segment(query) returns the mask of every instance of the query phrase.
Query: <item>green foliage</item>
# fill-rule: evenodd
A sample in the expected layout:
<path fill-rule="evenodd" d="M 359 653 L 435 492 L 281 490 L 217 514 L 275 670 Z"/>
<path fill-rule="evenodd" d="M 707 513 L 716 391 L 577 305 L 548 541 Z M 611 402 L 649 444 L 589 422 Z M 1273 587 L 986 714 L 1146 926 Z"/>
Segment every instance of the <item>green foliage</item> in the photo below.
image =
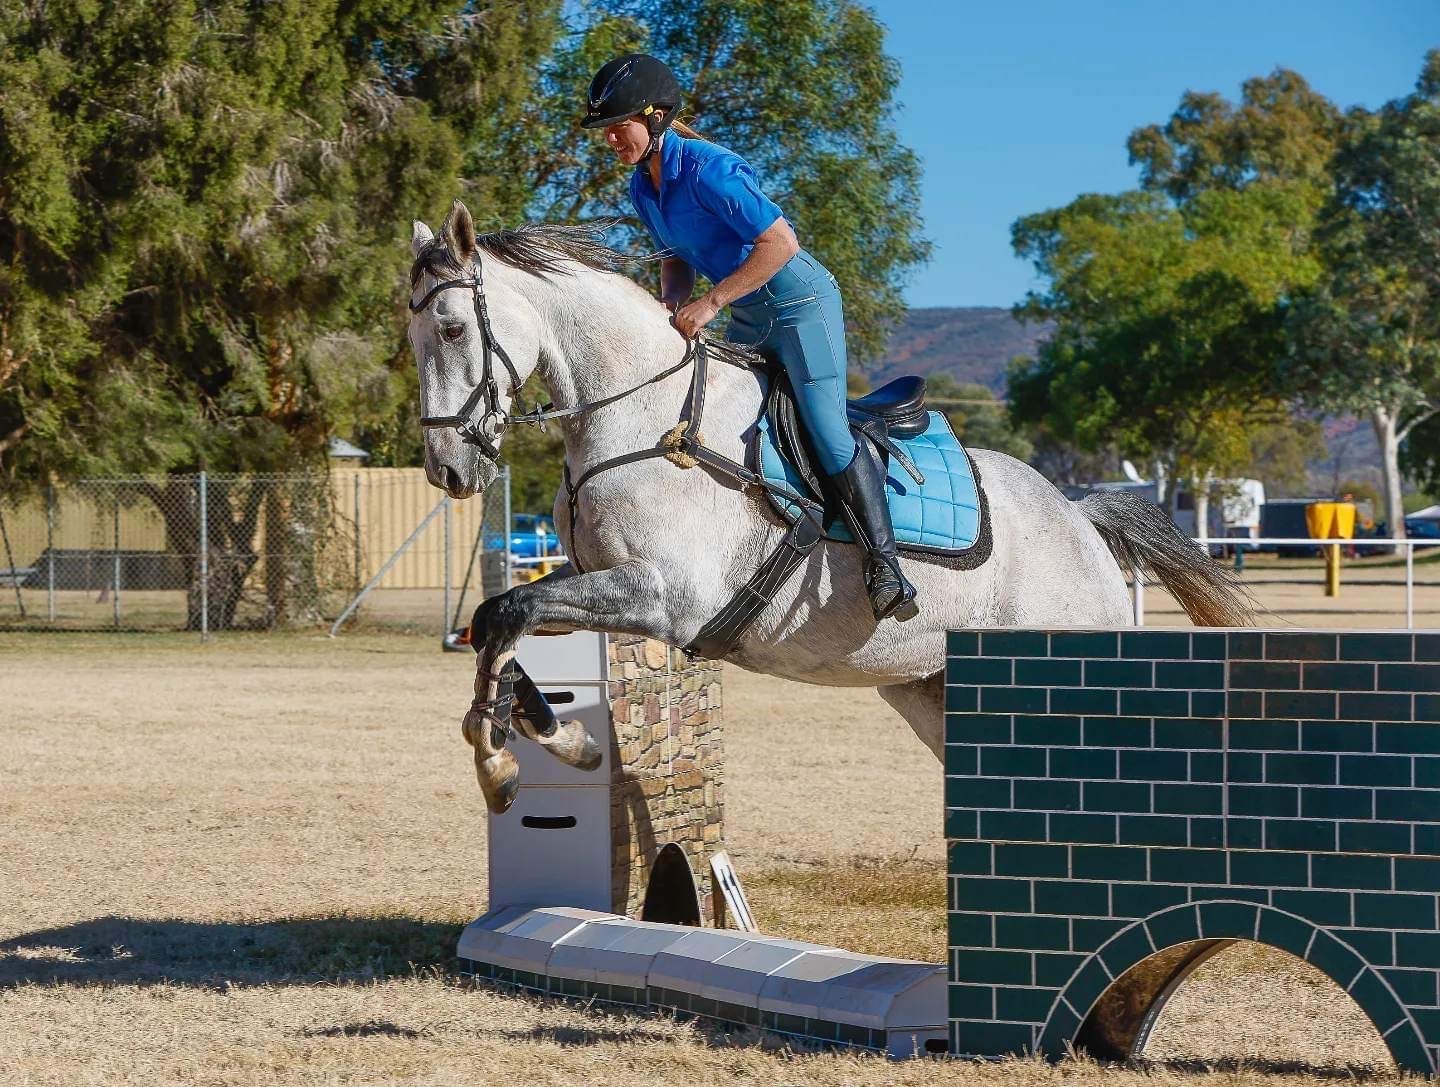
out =
<path fill-rule="evenodd" d="M 494 166 L 514 150 L 485 134 L 524 91 L 558 31 L 558 6 L 451 4 L 448 9 L 411 0 L 349 4 L 285 0 L 98 5 L 62 0 L 0 15 L 0 78 L 6 85 L 0 153 L 0 438 L 15 434 L 2 470 L 14 479 L 105 471 L 276 470 L 322 459 L 330 433 L 381 430 L 415 391 L 401 337 L 402 258 L 411 214 L 439 212 L 453 195 L 462 166 L 483 176 L 486 199 L 519 212 L 530 192 Z M 466 147 L 456 123 L 469 123 L 483 142 Z"/>
<path fill-rule="evenodd" d="M 944 412 L 959 440 L 967 446 L 1001 451 L 1022 460 L 1029 460 L 1034 447 L 1025 436 L 1012 428 L 1005 407 L 986 386 L 959 382 L 949 374 L 935 373 L 926 378 L 926 398 L 929 405 Z"/>
<path fill-rule="evenodd" d="M 1297 417 L 1278 423 L 1256 427 L 1249 435 L 1249 474 L 1265 483 L 1267 497 L 1305 497 L 1311 494 L 1308 467 L 1309 461 L 1321 459 L 1326 455 L 1323 427 L 1316 420 Z"/>
<path fill-rule="evenodd" d="M 552 426 L 543 432 L 530 427 L 516 427 L 507 435 L 503 458 L 509 466 L 511 474 L 511 503 L 513 511 L 548 514 L 552 511 L 562 479 L 564 452 L 563 440 L 557 428 Z"/>
<path fill-rule="evenodd" d="M 1239 191 L 1257 183 L 1298 184 L 1322 191 L 1329 187 L 1328 165 L 1344 129 L 1344 119 L 1333 103 L 1313 90 L 1298 73 L 1279 68 L 1268 76 L 1246 80 L 1239 105 L 1233 105 L 1216 93 L 1185 92 L 1176 111 L 1164 126 L 1152 125 L 1136 130 L 1127 140 L 1131 163 L 1140 165 L 1143 189 L 1164 193 L 1182 207 L 1202 193 L 1219 190 Z"/>
<path fill-rule="evenodd" d="M 1169 124 L 1140 129 L 1130 137 L 1131 158 L 1142 165 L 1143 190 L 1115 195 L 1083 195 L 1065 207 L 1025 217 L 1013 226 L 1014 250 L 1032 261 L 1047 288 L 1031 293 L 1014 312 L 1019 319 L 1055 321 L 1055 332 L 1032 359 L 1013 369 L 1008 390 L 1013 422 L 1044 427 L 1050 441 L 1071 442 L 1090 452 L 1110 448 L 1143 463 L 1159 461 L 1173 477 L 1198 480 L 1244 472 L 1254 461 L 1251 439 L 1257 428 L 1287 418 L 1277 374 L 1285 343 L 1283 316 L 1286 301 L 1312 284 L 1321 272 L 1307 240 L 1324 192 L 1319 183 L 1339 123 L 1336 111 L 1293 73 L 1282 71 L 1248 84 L 1237 108 L 1212 95 L 1187 94 Z"/>

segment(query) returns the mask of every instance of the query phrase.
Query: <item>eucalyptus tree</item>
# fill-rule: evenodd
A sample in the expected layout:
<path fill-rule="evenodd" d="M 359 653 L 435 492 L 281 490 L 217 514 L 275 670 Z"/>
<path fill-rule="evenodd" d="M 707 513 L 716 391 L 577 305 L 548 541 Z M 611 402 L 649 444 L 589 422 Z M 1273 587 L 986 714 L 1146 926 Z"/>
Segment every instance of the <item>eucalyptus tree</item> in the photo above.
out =
<path fill-rule="evenodd" d="M 1317 237 L 1327 270 L 1312 293 L 1297 302 L 1292 316 L 1293 360 L 1291 375 L 1314 401 L 1330 409 L 1354 412 L 1370 418 L 1382 451 L 1387 525 L 1397 537 L 1405 534 L 1399 457 L 1407 437 L 1417 446 L 1409 460 L 1418 476 L 1433 482 L 1440 449 L 1440 223 L 1440 49 L 1429 52 L 1414 92 L 1371 113 L 1358 110 L 1351 114 L 1352 132 L 1334 160 L 1334 189 L 1322 213 Z"/>
<path fill-rule="evenodd" d="M 1294 73 L 1282 70 L 1246 83 L 1238 105 L 1213 94 L 1187 93 L 1168 122 L 1136 130 L 1129 139 L 1130 159 L 1141 168 L 1140 191 L 1079 197 L 1066 207 L 1023 217 L 1012 230 L 1016 253 L 1032 261 L 1045 284 L 1016 307 L 1017 317 L 1055 320 L 1056 332 L 1032 360 L 1011 371 L 1011 413 L 1016 422 L 1043 423 L 1051 436 L 1095 451 L 1112 446 L 1123 455 L 1157 464 L 1168 478 L 1190 480 L 1202 515 L 1210 480 L 1249 468 L 1256 430 L 1288 419 L 1287 393 L 1280 380 L 1286 306 L 1318 279 L 1321 267 L 1309 244 L 1313 222 L 1325 198 L 1328 161 L 1345 127 L 1338 111 Z"/>

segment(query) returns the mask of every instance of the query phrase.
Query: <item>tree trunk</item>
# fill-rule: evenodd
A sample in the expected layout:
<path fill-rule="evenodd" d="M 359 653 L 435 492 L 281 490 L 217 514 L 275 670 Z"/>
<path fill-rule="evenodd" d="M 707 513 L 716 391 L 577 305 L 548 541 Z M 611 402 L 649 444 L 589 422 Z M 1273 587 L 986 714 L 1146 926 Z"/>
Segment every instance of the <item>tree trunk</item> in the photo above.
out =
<path fill-rule="evenodd" d="M 329 509 L 325 496 L 329 484 L 307 477 L 294 477 L 269 484 L 265 504 L 265 580 L 270 625 L 288 629 L 314 625 L 322 621 L 319 561 Z"/>
<path fill-rule="evenodd" d="M 1388 535 L 1397 539 L 1406 538 L 1400 472 L 1398 462 L 1399 439 L 1396 414 L 1384 408 L 1374 408 L 1372 412 L 1372 423 L 1381 452 L 1384 483 Z"/>

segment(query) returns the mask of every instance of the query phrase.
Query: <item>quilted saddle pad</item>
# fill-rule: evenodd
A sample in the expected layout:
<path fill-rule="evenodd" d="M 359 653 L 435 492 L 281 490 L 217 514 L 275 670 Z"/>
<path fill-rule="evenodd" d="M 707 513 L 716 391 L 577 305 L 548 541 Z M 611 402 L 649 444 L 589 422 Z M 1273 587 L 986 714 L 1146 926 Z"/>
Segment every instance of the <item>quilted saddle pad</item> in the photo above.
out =
<path fill-rule="evenodd" d="M 925 480 L 919 486 L 905 468 L 891 457 L 887 464 L 886 490 L 897 543 L 899 550 L 949 556 L 967 553 L 981 540 L 984 503 L 974 465 L 942 413 L 930 410 L 927 430 L 911 439 L 891 439 L 905 451 Z M 766 479 L 799 495 L 811 497 L 804 479 L 783 455 L 775 439 L 774 426 L 764 414 L 757 423 L 758 467 Z M 791 522 L 801 515 L 797 504 L 772 493 L 771 502 L 782 516 Z M 854 542 L 842 519 L 836 517 L 827 526 L 826 537 L 834 541 Z"/>

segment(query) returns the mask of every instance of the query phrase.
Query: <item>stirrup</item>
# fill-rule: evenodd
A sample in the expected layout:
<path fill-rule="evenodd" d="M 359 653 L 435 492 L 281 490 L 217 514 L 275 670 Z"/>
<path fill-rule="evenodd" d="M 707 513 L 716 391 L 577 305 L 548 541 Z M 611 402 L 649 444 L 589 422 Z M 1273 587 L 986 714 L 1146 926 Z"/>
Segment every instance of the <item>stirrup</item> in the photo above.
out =
<path fill-rule="evenodd" d="M 898 563 L 893 565 L 886 556 L 872 555 L 867 564 L 865 580 L 872 611 L 877 623 L 892 616 L 899 622 L 904 622 L 918 615 L 918 606 L 914 603 L 916 590 L 898 569 Z"/>

